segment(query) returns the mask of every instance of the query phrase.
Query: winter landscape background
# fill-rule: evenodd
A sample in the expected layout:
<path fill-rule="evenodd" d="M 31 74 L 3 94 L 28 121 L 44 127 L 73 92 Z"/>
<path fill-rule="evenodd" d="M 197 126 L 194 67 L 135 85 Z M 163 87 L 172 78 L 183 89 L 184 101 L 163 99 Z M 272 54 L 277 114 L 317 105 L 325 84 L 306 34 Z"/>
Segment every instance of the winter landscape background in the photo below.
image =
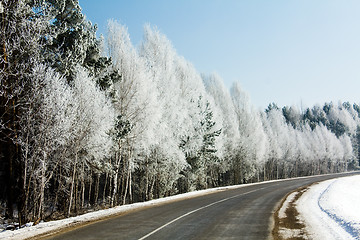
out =
<path fill-rule="evenodd" d="M 77 0 L 22 1 L 2 0 L 0 11 L 1 41 L 0 56 L 0 195 L 1 219 L 22 224 L 73 216 L 91 210 L 144 201 L 201 189 L 252 182 L 346 171 L 358 169 L 360 154 L 360 106 L 356 103 L 334 101 L 303 109 L 271 103 L 264 111 L 253 106 L 245 92 L 236 81 L 229 91 L 219 74 L 200 74 L 191 63 L 177 53 L 170 40 L 154 26 L 147 24 L 144 28 L 142 41 L 137 47 L 131 43 L 127 28 L 114 19 L 108 22 L 106 37 L 96 37 L 96 27 L 85 18 Z"/>

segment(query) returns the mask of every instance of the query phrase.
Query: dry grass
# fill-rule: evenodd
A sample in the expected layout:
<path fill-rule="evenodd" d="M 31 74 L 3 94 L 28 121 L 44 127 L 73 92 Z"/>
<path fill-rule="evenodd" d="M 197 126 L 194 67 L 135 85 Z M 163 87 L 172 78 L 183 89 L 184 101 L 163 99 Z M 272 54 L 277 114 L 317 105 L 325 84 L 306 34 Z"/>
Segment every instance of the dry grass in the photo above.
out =
<path fill-rule="evenodd" d="M 298 217 L 299 213 L 296 208 L 296 202 L 302 195 L 306 191 L 307 191 L 309 186 L 307 186 L 296 190 L 290 193 L 283 198 L 280 205 L 274 214 L 274 227 L 272 231 L 272 236 L 274 240 L 303 240 L 308 239 L 305 229 L 305 225 L 299 221 Z M 281 218 L 279 216 L 279 212 L 284 203 L 290 194 L 294 193 L 296 191 L 295 197 L 289 202 L 286 210 L 285 211 L 285 216 L 287 217 Z M 284 231 L 292 233 L 291 236 L 285 236 Z"/>

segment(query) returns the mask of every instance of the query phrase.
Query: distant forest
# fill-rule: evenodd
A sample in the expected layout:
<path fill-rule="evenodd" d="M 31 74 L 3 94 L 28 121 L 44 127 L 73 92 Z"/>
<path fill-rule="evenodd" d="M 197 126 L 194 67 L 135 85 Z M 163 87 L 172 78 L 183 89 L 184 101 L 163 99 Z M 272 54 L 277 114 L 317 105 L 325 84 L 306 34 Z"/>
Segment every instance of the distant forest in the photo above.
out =
<path fill-rule="evenodd" d="M 1 45 L 0 55 L 0 214 L 2 218 L 17 222 L 21 225 L 30 221 L 36 222 L 73 216 L 87 211 L 168 196 L 195 190 L 227 185 L 346 171 L 358 168 L 360 156 L 360 106 L 352 103 L 329 103 L 302 110 L 292 107 L 281 107 L 271 102 L 265 111 L 256 109 L 238 83 L 234 83 L 230 90 L 225 87 L 222 78 L 215 74 L 199 74 L 192 64 L 178 54 L 167 37 L 150 24 L 144 27 L 143 39 L 139 46 L 133 47 L 126 27 L 115 21 L 109 21 L 106 38 L 96 36 L 96 25 L 85 19 L 77 0 L 2 0 L 0 10 Z"/>

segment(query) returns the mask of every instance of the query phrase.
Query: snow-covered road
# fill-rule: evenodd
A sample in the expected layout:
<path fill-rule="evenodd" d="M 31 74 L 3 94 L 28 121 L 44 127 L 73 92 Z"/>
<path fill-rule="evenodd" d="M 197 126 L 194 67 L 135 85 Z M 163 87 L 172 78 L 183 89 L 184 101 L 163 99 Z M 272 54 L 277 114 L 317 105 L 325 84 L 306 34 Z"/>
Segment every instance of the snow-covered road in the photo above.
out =
<path fill-rule="evenodd" d="M 299 212 L 299 219 L 306 225 L 305 229 L 310 239 L 360 239 L 360 175 L 345 177 L 321 182 L 310 187 L 300 198 L 297 202 L 297 209 Z"/>

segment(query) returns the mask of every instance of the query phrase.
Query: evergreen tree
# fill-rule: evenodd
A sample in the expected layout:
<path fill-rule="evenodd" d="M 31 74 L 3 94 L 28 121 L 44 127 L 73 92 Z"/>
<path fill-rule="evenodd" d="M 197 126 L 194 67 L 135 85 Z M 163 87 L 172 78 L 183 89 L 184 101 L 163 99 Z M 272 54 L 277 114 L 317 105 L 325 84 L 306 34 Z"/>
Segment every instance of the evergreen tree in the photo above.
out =
<path fill-rule="evenodd" d="M 93 26 L 90 21 L 87 21 L 81 11 L 78 0 L 44 0 L 40 6 L 41 10 L 48 14 L 52 22 L 50 35 L 47 39 L 47 44 L 44 53 L 47 57 L 47 62 L 70 81 L 74 79 L 75 75 L 75 69 L 77 65 L 81 65 L 90 68 L 95 66 L 95 62 L 99 59 L 99 51 L 98 42 L 96 38 L 96 26 Z"/>
<path fill-rule="evenodd" d="M 299 111 L 293 107 L 289 107 L 285 106 L 282 108 L 282 112 L 285 118 L 287 124 L 291 124 L 292 125 L 294 129 L 298 126 L 300 125 L 300 119 L 301 117 Z"/>

